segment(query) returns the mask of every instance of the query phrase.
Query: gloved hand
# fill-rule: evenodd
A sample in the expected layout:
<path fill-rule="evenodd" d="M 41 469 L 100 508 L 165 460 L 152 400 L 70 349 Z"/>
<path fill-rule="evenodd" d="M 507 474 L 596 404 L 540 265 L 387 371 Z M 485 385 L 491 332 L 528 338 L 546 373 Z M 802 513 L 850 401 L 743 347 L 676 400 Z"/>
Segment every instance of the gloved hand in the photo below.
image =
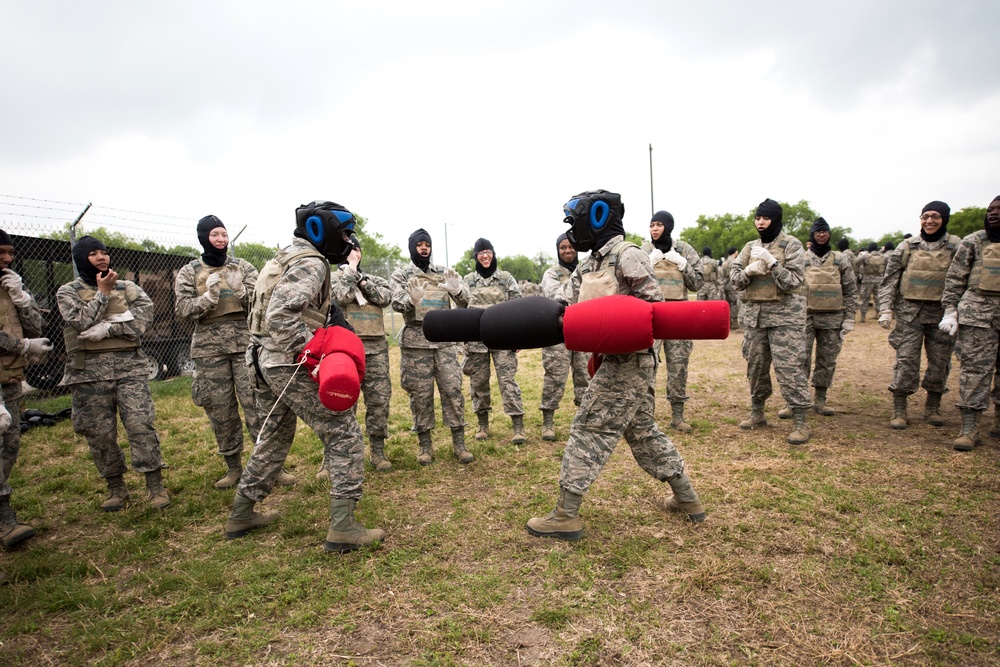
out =
<path fill-rule="evenodd" d="M 459 293 L 461 290 L 461 283 L 460 278 L 455 270 L 449 267 L 444 274 L 445 277 L 442 283 L 442 285 L 449 293 L 454 295 Z"/>
<path fill-rule="evenodd" d="M 9 412 L 4 405 L 0 405 L 0 434 L 5 433 L 12 424 L 12 418 Z"/>
<path fill-rule="evenodd" d="M 765 248 L 761 246 L 755 246 L 751 248 L 750 255 L 752 259 L 757 260 L 757 259 L 762 260 L 765 266 L 768 270 L 776 261 L 772 254 Z"/>
<path fill-rule="evenodd" d="M 24 338 L 22 345 L 21 354 L 39 357 L 50 352 L 53 348 L 51 341 L 47 338 Z"/>
<path fill-rule="evenodd" d="M 744 270 L 745 274 L 749 277 L 766 275 L 769 272 L 767 267 L 762 260 L 754 260 Z"/>
<path fill-rule="evenodd" d="M 411 302 L 414 306 L 420 303 L 423 298 L 425 291 L 417 277 L 412 277 L 407 281 L 406 290 Z"/>
<path fill-rule="evenodd" d="M 673 248 L 665 254 L 664 258 L 674 263 L 680 271 L 684 271 L 688 264 L 687 260 Z"/>
<path fill-rule="evenodd" d="M 206 286 L 207 290 L 204 296 L 207 301 L 214 306 L 218 304 L 221 288 L 221 276 L 219 272 L 210 274 L 206 280 Z"/>
<path fill-rule="evenodd" d="M 243 282 L 243 278 L 242 271 L 234 265 L 232 265 L 227 270 L 225 276 L 226 283 L 233 292 L 236 297 L 242 299 L 246 294 L 246 287 Z"/>
<path fill-rule="evenodd" d="M 841 340 L 849 333 L 854 330 L 855 324 L 853 317 L 848 317 L 843 320 L 841 328 Z"/>
<path fill-rule="evenodd" d="M 882 328 L 888 330 L 891 325 L 892 315 L 892 311 L 882 311 L 879 316 L 878 323 Z"/>
<path fill-rule="evenodd" d="M 26 307 L 31 304 L 31 297 L 23 288 L 23 283 L 21 277 L 10 270 L 4 272 L 3 276 L 0 280 L 0 285 L 9 292 L 10 297 L 15 306 Z"/>
<path fill-rule="evenodd" d="M 947 332 L 950 336 L 954 336 L 958 330 L 958 319 L 956 310 L 953 308 L 947 308 L 938 326 L 940 330 Z"/>
<path fill-rule="evenodd" d="M 663 260 L 665 256 L 663 252 L 657 248 L 654 248 L 649 255 L 649 260 L 651 265 L 656 265 L 659 261 Z"/>
<path fill-rule="evenodd" d="M 91 342 L 95 342 L 106 339 L 109 335 L 111 323 L 107 322 L 100 322 L 83 331 L 79 335 L 80 338 Z"/>

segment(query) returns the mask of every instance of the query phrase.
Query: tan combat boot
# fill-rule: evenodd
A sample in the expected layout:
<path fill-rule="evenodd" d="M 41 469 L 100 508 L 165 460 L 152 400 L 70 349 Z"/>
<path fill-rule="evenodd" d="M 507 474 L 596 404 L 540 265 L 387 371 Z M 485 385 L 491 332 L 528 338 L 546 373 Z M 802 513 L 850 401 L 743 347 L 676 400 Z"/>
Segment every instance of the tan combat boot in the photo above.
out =
<path fill-rule="evenodd" d="M 430 465 L 433 461 L 433 452 L 431 436 L 431 431 L 425 431 L 418 434 L 419 453 L 416 458 L 418 464 L 423 466 Z"/>
<path fill-rule="evenodd" d="M 833 416 L 836 414 L 834 410 L 827 406 L 827 387 L 815 387 L 814 395 L 815 395 L 813 408 L 816 413 L 822 416 Z"/>
<path fill-rule="evenodd" d="M 764 415 L 764 403 L 752 403 L 751 413 L 747 418 L 740 422 L 739 427 L 744 430 L 750 430 L 758 427 L 767 426 L 767 421 Z"/>
<path fill-rule="evenodd" d="M 792 419 L 793 415 L 792 410 L 787 404 L 778 410 L 777 414 L 780 419 Z"/>
<path fill-rule="evenodd" d="M 214 484 L 214 488 L 218 490 L 223 490 L 235 487 L 239 482 L 242 472 L 241 454 L 237 453 L 223 456 L 227 466 L 227 472 L 225 476 L 220 479 Z"/>
<path fill-rule="evenodd" d="M 161 510 L 167 508 L 170 504 L 170 500 L 167 492 L 163 485 L 161 469 L 154 471 L 145 473 L 145 477 L 150 503 L 153 508 Z"/>
<path fill-rule="evenodd" d="M 925 405 L 924 417 L 927 422 L 934 426 L 943 426 L 945 422 L 940 412 L 940 407 L 942 398 L 942 394 L 937 392 L 928 392 Z"/>
<path fill-rule="evenodd" d="M 477 413 L 478 421 L 478 427 L 474 437 L 477 440 L 486 440 L 489 436 L 488 428 L 489 422 L 489 411 L 481 411 Z"/>
<path fill-rule="evenodd" d="M 109 493 L 101 507 L 102 511 L 109 512 L 116 512 L 124 509 L 130 498 L 129 494 L 122 475 L 109 476 L 106 480 L 109 489 Z"/>
<path fill-rule="evenodd" d="M 24 524 L 20 524 L 13 509 L 10 504 L 9 495 L 0 496 L 0 543 L 5 547 L 10 547 L 30 538 L 35 535 L 35 531 L 31 526 Z"/>
<path fill-rule="evenodd" d="M 326 466 L 326 460 L 322 461 L 319 469 L 315 476 L 316 481 L 321 481 L 330 482 L 331 476 L 329 471 Z"/>
<path fill-rule="evenodd" d="M 988 434 L 990 438 L 1000 439 L 1000 410 L 998 410 L 998 406 L 994 405 L 994 411 L 993 424 Z"/>
<path fill-rule="evenodd" d="M 384 448 L 384 439 L 380 437 L 370 437 L 370 454 L 371 462 L 377 472 L 387 472 L 392 470 L 392 463 L 385 457 Z"/>
<path fill-rule="evenodd" d="M 543 441 L 554 441 L 556 437 L 554 426 L 554 410 L 550 410 L 542 409 L 543 420 L 543 424 L 541 436 Z"/>
<path fill-rule="evenodd" d="M 579 509 L 583 496 L 574 493 L 563 489 L 560 493 L 556 508 L 544 517 L 530 518 L 526 524 L 527 531 L 534 536 L 549 537 L 571 541 L 576 541 L 583 537 L 583 530 L 582 523 L 578 515 Z"/>
<path fill-rule="evenodd" d="M 354 515 L 356 504 L 356 499 L 340 498 L 332 498 L 330 502 L 330 509 L 331 521 L 324 545 L 326 552 L 345 553 L 385 539 L 385 532 L 380 529 L 367 529 L 356 522 Z"/>
<path fill-rule="evenodd" d="M 464 427 L 460 427 L 456 429 L 452 429 L 453 451 L 459 462 L 463 464 L 468 464 L 475 460 L 474 455 L 466 449 L 464 434 Z"/>
<path fill-rule="evenodd" d="M 692 431 L 692 426 L 684 420 L 684 402 L 682 401 L 671 402 L 672 416 L 670 426 L 676 430 L 683 433 L 688 433 Z"/>
<path fill-rule="evenodd" d="M 895 430 L 902 430 L 906 429 L 908 425 L 907 418 L 907 401 L 908 397 L 905 393 L 899 392 L 893 392 L 894 404 L 894 416 L 889 423 L 890 427 Z"/>
<path fill-rule="evenodd" d="M 511 444 L 522 444 L 527 441 L 524 431 L 523 414 L 521 415 L 514 415 L 511 417 L 512 423 L 513 436 L 511 440 Z"/>
<path fill-rule="evenodd" d="M 792 408 L 795 429 L 791 432 L 787 438 L 788 443 L 795 445 L 804 444 L 810 439 L 810 431 L 807 422 L 807 408 Z"/>
<path fill-rule="evenodd" d="M 298 481 L 296 477 L 286 471 L 282 467 L 275 481 L 277 485 L 288 487 L 294 486 Z"/>
<path fill-rule="evenodd" d="M 953 442 L 953 449 L 957 451 L 972 451 L 975 447 L 981 443 L 978 431 L 978 423 L 981 412 L 964 408 L 961 409 L 962 419 L 962 429 L 960 435 Z"/>
<path fill-rule="evenodd" d="M 673 492 L 671 496 L 664 499 L 659 499 L 653 503 L 662 511 L 668 512 L 681 512 L 687 515 L 688 519 L 694 523 L 702 523 L 706 517 L 705 509 L 685 472 L 666 480 Z"/>
<path fill-rule="evenodd" d="M 255 502 L 237 493 L 234 499 L 233 507 L 225 526 L 225 536 L 227 540 L 237 539 L 246 535 L 254 529 L 273 523 L 279 516 L 278 512 L 266 513 L 258 513 L 253 510 Z"/>

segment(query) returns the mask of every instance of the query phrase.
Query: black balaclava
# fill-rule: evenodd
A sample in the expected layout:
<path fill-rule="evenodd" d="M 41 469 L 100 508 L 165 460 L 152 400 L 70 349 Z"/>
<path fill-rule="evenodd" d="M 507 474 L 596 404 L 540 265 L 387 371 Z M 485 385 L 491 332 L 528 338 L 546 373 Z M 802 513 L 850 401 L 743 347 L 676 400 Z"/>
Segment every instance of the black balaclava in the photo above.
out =
<path fill-rule="evenodd" d="M 890 241 L 887 241 L 883 248 L 884 251 L 887 252 L 894 251 L 895 247 L 894 243 Z"/>
<path fill-rule="evenodd" d="M 575 249 L 574 250 L 575 255 L 574 260 L 570 263 L 564 262 L 559 251 L 562 241 L 567 240 L 567 235 L 564 233 L 557 238 L 556 247 L 556 255 L 559 265 L 571 272 L 575 270 L 578 264 L 578 256 Z"/>
<path fill-rule="evenodd" d="M 1000 223 L 999 221 L 996 227 L 991 226 L 989 222 L 989 214 L 988 212 L 984 219 L 984 228 L 990 241 L 995 242 L 1000 242 Z M 1000 201 L 1000 194 L 990 202 L 990 206 L 995 202 Z"/>
<path fill-rule="evenodd" d="M 819 257 L 823 257 L 830 251 L 831 247 L 829 241 L 825 244 L 819 244 L 816 240 L 814 234 L 817 232 L 830 232 L 830 227 L 823 217 L 819 217 L 812 225 L 809 239 L 811 243 L 811 251 Z"/>
<path fill-rule="evenodd" d="M 0 246 L 14 246 L 11 238 L 6 231 L 0 229 Z"/>
<path fill-rule="evenodd" d="M 939 240 L 947 234 L 947 227 L 950 217 L 950 208 L 946 203 L 935 200 L 925 205 L 922 210 L 921 214 L 931 211 L 939 213 L 942 218 L 942 226 L 933 234 L 925 234 L 922 224 L 920 233 L 923 240 L 927 242 L 933 242 Z"/>
<path fill-rule="evenodd" d="M 837 243 L 837 247 L 839 251 L 843 252 L 849 248 L 849 241 L 845 238 L 841 238 Z"/>
<path fill-rule="evenodd" d="M 876 242 L 872 242 L 868 245 L 867 250 L 870 252 L 876 252 L 880 249 L 879 248 Z"/>
<path fill-rule="evenodd" d="M 670 251 L 672 247 L 672 240 L 671 236 L 674 228 L 675 222 L 672 214 L 666 211 L 658 211 L 652 216 L 651 221 L 656 221 L 662 223 L 664 227 L 663 234 L 656 240 L 651 240 L 654 247 L 665 253 Z"/>
<path fill-rule="evenodd" d="M 762 243 L 769 243 L 775 239 L 782 231 L 782 225 L 781 223 L 783 211 L 779 203 L 768 198 L 759 204 L 755 216 L 771 218 L 771 223 L 767 229 L 758 232 Z"/>
<path fill-rule="evenodd" d="M 473 252 L 474 250 L 475 270 L 480 276 L 487 278 L 491 276 L 496 272 L 498 264 L 498 259 L 495 250 L 489 240 L 484 238 L 480 238 L 475 241 Z M 478 258 L 478 253 L 484 250 L 489 250 L 493 252 L 493 259 L 489 268 L 483 267 Z"/>
<path fill-rule="evenodd" d="M 219 227 L 225 229 L 225 226 L 219 218 L 213 215 L 208 215 L 199 220 L 197 227 L 197 234 L 198 240 L 204 251 L 201 256 L 203 261 L 209 266 L 218 267 L 223 265 L 227 258 L 227 248 L 219 249 L 210 243 L 209 239 L 209 235 L 212 230 Z"/>
<path fill-rule="evenodd" d="M 703 256 L 707 257 L 712 258 L 712 250 L 710 246 L 706 246 L 704 247 L 703 248 Z"/>
<path fill-rule="evenodd" d="M 418 242 L 424 241 L 432 245 L 431 237 L 427 231 L 420 227 L 410 235 L 408 242 L 408 248 L 411 260 L 417 267 L 426 272 L 429 267 L 431 258 L 430 254 L 427 258 L 422 257 L 417 251 L 416 247 Z"/>
<path fill-rule="evenodd" d="M 727 256 L 731 256 L 736 253 L 738 249 L 734 246 L 731 246 L 727 248 Z"/>
<path fill-rule="evenodd" d="M 107 252 L 106 246 L 99 240 L 94 237 L 87 235 L 78 239 L 72 249 L 72 256 L 79 275 L 82 280 L 89 285 L 96 287 L 97 283 L 98 270 L 89 260 L 89 254 L 95 250 L 103 250 Z"/>

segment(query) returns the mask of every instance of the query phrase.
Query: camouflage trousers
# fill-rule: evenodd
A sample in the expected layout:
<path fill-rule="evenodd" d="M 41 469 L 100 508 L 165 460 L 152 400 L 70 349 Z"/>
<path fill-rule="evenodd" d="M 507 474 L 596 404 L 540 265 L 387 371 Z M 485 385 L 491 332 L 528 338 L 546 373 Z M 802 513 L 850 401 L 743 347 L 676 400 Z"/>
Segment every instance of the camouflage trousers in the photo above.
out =
<path fill-rule="evenodd" d="M 882 310 L 880 309 L 879 286 L 878 282 L 862 282 L 860 286 L 859 295 L 859 308 L 863 317 L 865 317 L 869 308 L 869 304 L 874 298 L 874 310 L 877 315 Z"/>
<path fill-rule="evenodd" d="M 773 362 L 775 376 L 786 404 L 791 408 L 811 408 L 812 404 L 806 377 L 802 371 L 801 361 L 804 347 L 804 331 L 802 327 L 792 326 L 773 327 L 748 327 L 744 329 L 742 353 L 748 365 L 747 371 L 752 403 L 763 404 L 773 393 L 770 371 Z"/>
<path fill-rule="evenodd" d="M 827 388 L 831 387 L 836 368 L 837 360 L 842 349 L 843 341 L 840 329 L 818 329 L 807 325 L 804 336 L 805 342 L 802 363 L 804 377 L 808 380 L 811 374 L 813 387 Z M 815 362 L 813 365 L 813 351 L 815 343 Z"/>
<path fill-rule="evenodd" d="M 590 380 L 587 368 L 589 355 L 582 352 L 574 352 L 567 350 L 564 344 L 560 344 L 542 349 L 542 361 L 544 372 L 542 396 L 540 406 L 542 410 L 557 410 L 564 395 L 567 379 L 572 369 L 574 393 L 574 404 L 579 406 Z"/>
<path fill-rule="evenodd" d="M 233 354 L 193 359 L 195 367 L 195 374 L 192 386 L 192 401 L 205 410 L 216 438 L 220 455 L 242 454 L 244 443 L 243 423 L 238 408 L 242 406 L 251 441 L 255 441 L 259 432 L 260 424 L 251 377 L 252 370 L 245 364 L 245 353 Z"/>
<path fill-rule="evenodd" d="M 664 481 L 684 472 L 684 462 L 667 435 L 660 430 L 654 418 L 656 361 L 652 354 L 639 354 L 606 356 L 590 383 L 572 423 L 562 462 L 559 483 L 561 488 L 579 494 L 585 494 L 597 477 L 623 436 L 630 447 L 633 457 L 642 469 L 657 480 Z"/>
<path fill-rule="evenodd" d="M 243 471 L 236 493 L 258 503 L 269 495 L 283 466 L 295 438 L 297 419 L 301 418 L 315 433 L 324 447 L 324 464 L 331 475 L 331 497 L 357 499 L 362 497 L 364 440 L 353 410 L 338 412 L 331 411 L 320 402 L 317 383 L 310 379 L 307 370 L 296 366 L 278 366 L 262 369 L 266 382 L 254 376 L 258 405 L 262 421 L 260 436 Z"/>
<path fill-rule="evenodd" d="M 667 375 L 666 386 L 667 397 L 670 402 L 686 402 L 689 398 L 686 392 L 689 359 L 693 349 L 693 340 L 662 340 L 663 357 Z"/>
<path fill-rule="evenodd" d="M 22 393 L 21 381 L 0 384 L 0 403 L 4 404 L 11 417 L 11 424 L 0 440 L 0 496 L 7 496 L 11 494 L 9 483 L 10 476 L 19 454 L 21 435 L 20 428 L 20 404 Z"/>
<path fill-rule="evenodd" d="M 994 380 L 998 358 L 998 348 L 1000 348 L 1000 332 L 995 329 L 967 326 L 959 326 L 955 348 L 955 353 L 960 363 L 960 395 L 959 408 L 984 411 L 989 407 L 991 400 L 991 386 Z"/>
<path fill-rule="evenodd" d="M 722 298 L 719 287 L 715 284 L 707 284 L 698 290 L 697 295 L 697 300 L 718 300 Z"/>
<path fill-rule="evenodd" d="M 361 385 L 365 408 L 365 430 L 370 439 L 374 437 L 384 439 L 388 436 L 388 420 L 390 408 L 392 385 L 390 375 L 390 366 L 388 348 L 381 351 L 366 354 L 366 367 L 365 376 Z M 358 409 L 355 405 L 355 414 Z"/>
<path fill-rule="evenodd" d="M 741 306 L 737 291 L 732 289 L 724 290 L 726 299 L 730 306 L 730 329 L 732 330 L 739 329 L 739 314 Z"/>
<path fill-rule="evenodd" d="M 518 365 L 518 360 L 515 352 L 511 350 L 490 350 L 484 353 L 474 352 L 468 353 L 462 368 L 464 374 L 469 376 L 472 402 L 474 411 L 478 413 L 491 410 L 490 362 L 492 358 L 502 399 L 504 413 L 509 416 L 524 415 L 521 391 L 515 377 Z"/>
<path fill-rule="evenodd" d="M 897 351 L 893 371 L 893 381 L 888 390 L 894 392 L 901 392 L 907 395 L 916 393 L 920 379 L 921 348 L 926 351 L 927 367 L 921 385 L 927 392 L 944 393 L 950 371 L 952 353 L 954 346 L 954 338 L 939 329 L 936 323 L 911 323 L 896 319 L 895 326 L 888 336 L 889 345 Z"/>
<path fill-rule="evenodd" d="M 434 384 L 436 379 L 441 398 L 443 421 L 451 429 L 465 427 L 462 371 L 458 359 L 458 347 L 454 344 L 439 349 L 405 348 L 401 349 L 401 386 L 409 395 L 409 403 L 413 421 L 413 430 L 420 433 L 433 429 L 435 425 L 434 394 Z"/>
<path fill-rule="evenodd" d="M 70 385 L 72 394 L 72 423 L 75 432 L 85 437 L 91 454 L 100 476 L 104 478 L 125 474 L 127 467 L 123 451 L 118 443 L 116 413 L 121 419 L 128 437 L 132 468 L 139 473 L 152 472 L 164 467 L 159 438 L 154 426 L 155 412 L 148 381 L 144 378 L 129 377 L 118 380 L 95 381 Z"/>

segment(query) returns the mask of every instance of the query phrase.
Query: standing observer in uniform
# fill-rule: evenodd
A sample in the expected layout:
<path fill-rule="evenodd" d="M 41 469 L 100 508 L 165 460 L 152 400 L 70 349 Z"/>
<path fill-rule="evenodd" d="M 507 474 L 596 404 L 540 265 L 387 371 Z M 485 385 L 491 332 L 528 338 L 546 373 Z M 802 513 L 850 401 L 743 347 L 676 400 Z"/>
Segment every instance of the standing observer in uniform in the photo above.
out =
<path fill-rule="evenodd" d="M 721 283 L 720 278 L 719 264 L 712 256 L 712 250 L 710 246 L 705 246 L 702 251 L 703 256 L 700 260 L 700 265 L 703 281 L 697 292 L 697 300 L 717 300 L 721 298 L 720 293 L 720 287 Z"/>
<path fill-rule="evenodd" d="M 647 253 L 664 301 L 688 301 L 688 290 L 699 292 L 703 284 L 703 264 L 699 262 L 696 251 L 687 242 L 672 239 L 672 232 L 675 225 L 673 215 L 666 211 L 658 211 L 652 217 L 649 226 L 651 240 L 643 245 L 642 250 Z M 686 392 L 689 360 L 693 347 L 693 340 L 662 340 L 662 347 L 667 376 L 666 389 L 672 412 L 671 427 L 684 433 L 691 432 L 692 426 L 684 420 L 684 409 L 688 396 Z"/>
<path fill-rule="evenodd" d="M 531 535 L 578 541 L 584 534 L 579 509 L 584 495 L 594 482 L 621 438 L 625 438 L 638 465 L 654 478 L 671 486 L 674 495 L 658 504 L 664 509 L 682 512 L 697 523 L 705 519 L 705 510 L 685 471 L 685 465 L 670 439 L 658 427 L 654 417 L 655 399 L 656 356 L 651 348 L 640 352 L 605 356 L 590 383 L 572 425 L 564 452 L 559 480 L 560 492 L 556 508 L 546 516 L 531 518 L 525 526 Z M 648 258 L 637 246 L 624 240 L 623 216 L 624 207 L 618 194 L 602 190 L 581 193 L 564 205 L 565 221 L 571 225 L 568 237 L 579 252 L 593 251 L 578 267 L 571 277 L 571 302 L 575 303 L 613 294 L 630 295 L 646 301 L 657 302 L 663 298 Z"/>
<path fill-rule="evenodd" d="M 810 437 L 806 414 L 812 404 L 801 362 L 804 346 L 804 331 L 806 323 L 806 297 L 801 293 L 804 280 L 804 252 L 801 242 L 782 231 L 782 207 L 775 200 L 765 199 L 757 209 L 754 223 L 760 238 L 747 243 L 733 264 L 731 278 L 743 301 L 739 322 L 744 329 L 742 352 L 746 362 L 751 396 L 751 414 L 738 425 L 745 430 L 767 425 L 763 406 L 773 392 L 770 370 L 773 361 L 775 375 L 785 403 L 792 411 L 794 429 L 787 438 L 789 444 L 804 444 Z"/>
<path fill-rule="evenodd" d="M 107 483 L 110 492 L 101 509 L 107 512 L 122 510 L 130 499 L 124 477 L 127 468 L 123 451 L 117 440 L 117 413 L 127 431 L 133 469 L 144 474 L 151 505 L 159 510 L 169 506 L 170 500 L 162 481 L 163 462 L 159 438 L 154 426 L 155 412 L 149 385 L 150 359 L 141 351 L 139 340 L 153 320 L 153 302 L 135 282 L 118 279 L 118 274 L 110 268 L 110 258 L 104 243 L 91 236 L 83 236 L 73 246 L 72 255 L 79 277 L 57 290 L 57 303 L 65 324 L 64 333 L 67 354 L 62 384 L 70 387 L 72 395 L 72 421 L 75 432 L 85 437 L 99 474 Z"/>
<path fill-rule="evenodd" d="M 942 303 L 946 274 L 960 242 L 958 237 L 946 232 L 951 210 L 943 201 L 932 201 L 923 208 L 920 217 L 920 235 L 904 240 L 889 257 L 879 292 L 881 310 L 878 322 L 885 329 L 889 329 L 894 315 L 897 323 L 887 339 L 896 353 L 892 384 L 888 387 L 894 398 L 894 412 L 889 426 L 894 429 L 906 429 L 908 424 L 907 401 L 909 396 L 917 391 L 918 383 L 927 391 L 924 418 L 933 425 L 940 426 L 945 422 L 939 412 L 950 369 L 954 338 L 937 327 L 944 315 Z M 921 349 L 926 349 L 927 367 L 921 383 L 920 378 Z"/>
<path fill-rule="evenodd" d="M 453 269 L 432 264 L 431 236 L 423 229 L 418 229 L 409 236 L 408 245 L 411 264 L 394 271 L 390 278 L 392 294 L 391 308 L 403 315 L 404 325 L 400 341 L 401 359 L 401 386 L 409 395 L 413 426 L 418 435 L 419 451 L 416 461 L 422 466 L 433 462 L 432 430 L 435 426 L 434 385 L 436 380 L 441 399 L 443 419 L 451 431 L 454 455 L 462 463 L 471 463 L 475 458 L 466 448 L 464 437 L 465 426 L 461 368 L 458 358 L 458 344 L 429 342 L 422 332 L 423 318 L 428 311 L 451 308 L 450 299 L 458 303 L 468 301 L 468 287 Z"/>
<path fill-rule="evenodd" d="M 469 342 L 467 346 L 467 355 L 463 365 L 463 373 L 469 376 L 473 408 L 478 418 L 477 440 L 488 439 L 489 415 L 491 408 L 490 373 L 490 359 L 492 358 L 503 403 L 504 413 L 511 418 L 513 431 L 512 444 L 521 444 L 525 442 L 522 396 L 516 377 L 518 363 L 515 350 L 490 350 L 482 342 Z M 461 307 L 483 308 L 521 297 L 520 287 L 509 272 L 498 269 L 498 261 L 492 244 L 486 238 L 479 238 L 474 245 L 475 270 L 463 277 L 469 299 L 464 300 L 464 294 L 457 296 L 456 301 Z"/>
<path fill-rule="evenodd" d="M 861 252 L 857 259 L 857 269 L 860 274 L 860 311 L 862 324 L 866 321 L 869 305 L 874 298 L 875 313 L 881 313 L 883 309 L 881 305 L 879 284 L 880 285 L 885 271 L 886 261 L 885 255 L 881 253 L 877 244 L 872 242 L 865 251 Z"/>
<path fill-rule="evenodd" d="M 255 267 L 245 260 L 228 256 L 229 237 L 225 226 L 217 216 L 209 215 L 200 219 L 196 227 L 198 240 L 203 249 L 201 257 L 182 267 L 175 280 L 175 312 L 178 317 L 195 323 L 189 355 L 195 365 L 192 392 L 193 403 L 205 410 L 228 471 L 213 486 L 220 490 L 236 487 L 242 472 L 242 454 L 244 446 L 243 422 L 238 411 L 241 405 L 250 437 L 255 442 L 261 428 L 249 370 L 245 362 L 246 350 L 250 340 L 247 318 L 258 273 Z M 284 472 L 285 479 L 278 482 L 291 485 L 296 479 Z"/>
<path fill-rule="evenodd" d="M 944 314 L 939 324 L 940 329 L 951 336 L 957 335 L 955 351 L 960 363 L 960 399 L 958 406 L 962 415 L 962 426 L 960 434 L 953 442 L 953 449 L 960 451 L 970 451 L 981 442 L 978 426 L 981 415 L 990 405 L 990 387 L 994 380 L 1000 339 L 1000 196 L 996 196 L 989 204 L 983 228 L 963 238 L 947 271 L 942 299 Z"/>
<path fill-rule="evenodd" d="M 51 351 L 52 345 L 48 339 L 41 337 L 43 324 L 41 312 L 36 302 L 24 286 L 21 278 L 11 267 L 15 253 L 12 239 L 4 230 L 0 230 L 0 435 L 0 544 L 8 548 L 33 536 L 33 527 L 19 522 L 10 502 L 12 490 L 8 480 L 18 457 L 20 446 L 20 406 L 24 370 L 32 357 L 39 357 Z M 0 572 L 0 582 L 5 576 Z"/>
<path fill-rule="evenodd" d="M 732 283 L 732 265 L 738 254 L 738 249 L 733 246 L 728 246 L 726 253 L 726 257 L 721 266 L 720 272 L 721 288 L 721 296 L 729 303 L 730 309 L 730 330 L 739 329 L 740 300 L 738 292 Z"/>
<path fill-rule="evenodd" d="M 345 552 L 382 540 L 386 534 L 381 529 L 366 529 L 355 520 L 356 503 L 362 498 L 364 441 L 353 410 L 332 411 L 320 401 L 318 386 L 297 360 L 316 331 L 327 326 L 332 308 L 330 264 L 343 263 L 352 247 L 349 239 L 356 217 L 344 207 L 330 201 L 314 201 L 296 208 L 296 224 L 292 245 L 282 249 L 263 268 L 255 286 L 249 324 L 252 337 L 246 360 L 253 366 L 255 388 L 262 421 L 260 434 L 238 485 L 232 510 L 225 526 L 226 539 L 236 539 L 279 518 L 277 513 L 257 513 L 253 507 L 270 494 L 293 442 L 298 418 L 311 428 L 323 445 L 331 481 L 329 498 L 331 519 L 324 546 L 327 552 Z M 342 316 L 334 324 L 344 325 Z"/>
<path fill-rule="evenodd" d="M 554 422 L 554 415 L 563 397 L 568 376 L 572 370 L 574 403 L 578 408 L 589 382 L 589 375 L 587 369 L 589 354 L 567 350 L 564 343 L 542 349 L 542 361 L 544 374 L 542 395 L 540 407 L 543 418 L 542 439 L 546 441 L 554 441 L 556 437 Z M 545 297 L 568 305 L 570 297 L 565 292 L 572 274 L 578 265 L 578 254 L 564 233 L 557 238 L 557 263 L 545 271 L 542 278 L 541 286 Z"/>

